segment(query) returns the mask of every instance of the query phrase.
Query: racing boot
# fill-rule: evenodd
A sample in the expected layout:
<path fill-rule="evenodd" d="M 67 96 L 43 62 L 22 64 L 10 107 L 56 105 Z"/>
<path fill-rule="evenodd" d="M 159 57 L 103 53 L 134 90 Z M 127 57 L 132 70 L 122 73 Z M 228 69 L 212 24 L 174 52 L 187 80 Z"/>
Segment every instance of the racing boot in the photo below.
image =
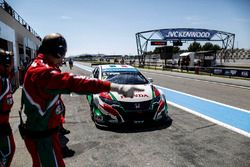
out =
<path fill-rule="evenodd" d="M 66 129 L 62 126 L 61 125 L 60 132 L 63 136 L 64 135 L 71 133 L 69 132 L 71 131 Z"/>

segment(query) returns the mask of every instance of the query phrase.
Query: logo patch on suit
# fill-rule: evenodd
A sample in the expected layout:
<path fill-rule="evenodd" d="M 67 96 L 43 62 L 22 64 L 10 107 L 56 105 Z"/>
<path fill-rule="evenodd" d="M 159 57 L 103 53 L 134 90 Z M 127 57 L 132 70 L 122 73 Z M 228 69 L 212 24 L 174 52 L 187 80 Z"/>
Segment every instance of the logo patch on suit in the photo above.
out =
<path fill-rule="evenodd" d="M 11 94 L 9 95 L 7 95 L 6 103 L 9 105 L 12 105 L 13 103 L 13 98 Z"/>
<path fill-rule="evenodd" d="M 58 115 L 64 111 L 64 107 L 62 103 L 60 102 L 62 101 L 58 101 L 57 104 L 57 106 L 55 111 L 56 115 Z"/>

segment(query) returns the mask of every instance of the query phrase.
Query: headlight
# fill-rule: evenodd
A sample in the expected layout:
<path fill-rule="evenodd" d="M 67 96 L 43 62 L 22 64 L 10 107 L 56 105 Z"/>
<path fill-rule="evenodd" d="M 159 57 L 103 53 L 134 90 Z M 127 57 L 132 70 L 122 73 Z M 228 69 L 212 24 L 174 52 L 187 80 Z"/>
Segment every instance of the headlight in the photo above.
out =
<path fill-rule="evenodd" d="M 100 99 L 105 103 L 110 105 L 114 104 L 118 104 L 118 102 L 116 101 L 110 100 L 100 96 Z"/>
<path fill-rule="evenodd" d="M 154 103 L 152 104 L 159 103 L 162 98 L 162 96 L 159 91 L 158 89 L 153 86 L 152 85 L 153 97 L 154 97 L 152 101 Z"/>
<path fill-rule="evenodd" d="M 115 100 L 113 100 L 109 94 L 110 93 L 105 92 L 103 94 L 102 92 L 99 96 L 101 100 L 105 103 L 109 105 L 119 105 L 119 102 Z"/>

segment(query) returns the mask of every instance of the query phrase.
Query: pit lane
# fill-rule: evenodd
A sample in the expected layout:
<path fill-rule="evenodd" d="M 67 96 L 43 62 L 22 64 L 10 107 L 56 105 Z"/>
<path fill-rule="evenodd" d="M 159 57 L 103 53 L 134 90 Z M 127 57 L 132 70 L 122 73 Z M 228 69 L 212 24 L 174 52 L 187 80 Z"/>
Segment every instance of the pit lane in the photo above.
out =
<path fill-rule="evenodd" d="M 89 108 L 85 97 L 72 94 L 74 95 L 63 95 L 63 97 L 67 110 L 65 127 L 71 130 L 69 147 L 76 151 L 76 155 L 71 158 L 65 159 L 66 166 L 108 166 L 127 166 L 131 167 L 138 166 L 138 167 L 151 166 L 163 167 L 168 166 L 249 166 L 250 162 L 249 158 L 250 154 L 250 142 L 249 138 L 193 115 L 174 107 L 169 106 L 169 114 L 173 120 L 171 127 L 141 128 L 129 129 L 125 131 L 105 131 L 96 129 L 90 118 Z M 171 85 L 177 87 L 182 87 L 178 90 L 204 95 L 201 97 L 211 96 L 218 94 L 218 96 L 213 98 L 222 101 L 234 102 L 227 98 L 222 98 L 230 93 L 223 95 L 219 93 L 204 93 L 204 89 L 200 94 L 198 89 L 193 92 L 193 82 L 191 87 L 185 80 L 167 78 L 167 82 L 161 77 L 157 78 L 153 77 L 155 84 L 171 87 Z M 31 160 L 17 131 L 14 132 L 17 148 L 13 161 L 13 166 L 31 166 Z M 72 71 L 67 67 L 63 67 L 63 71 L 69 71 L 78 74 L 89 75 L 89 72 L 81 70 L 75 67 Z M 11 116 L 12 124 L 15 127 L 18 121 L 17 113 L 13 112 Z M 14 94 L 15 100 L 15 108 L 18 108 L 19 103 L 18 99 L 19 91 Z M 242 90 L 235 90 L 239 96 L 243 98 L 244 94 Z M 249 105 L 244 103 L 244 98 L 240 103 L 240 107 Z M 222 88 L 217 89 L 227 93 L 227 88 L 221 90 Z M 195 86 L 204 87 L 204 84 L 199 85 L 197 82 Z M 248 91 L 245 95 L 247 98 Z M 212 90 L 207 89 L 208 92 Z"/>

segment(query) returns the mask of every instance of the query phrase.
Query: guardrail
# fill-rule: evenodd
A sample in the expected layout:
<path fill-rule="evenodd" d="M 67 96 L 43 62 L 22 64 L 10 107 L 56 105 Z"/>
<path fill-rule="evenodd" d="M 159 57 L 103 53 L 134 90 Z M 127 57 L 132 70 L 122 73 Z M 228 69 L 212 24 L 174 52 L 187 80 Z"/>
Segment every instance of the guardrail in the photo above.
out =
<path fill-rule="evenodd" d="M 181 72 L 189 72 L 191 71 L 195 73 L 193 74 L 205 74 L 205 73 L 211 76 L 212 75 L 216 75 L 227 76 L 230 78 L 235 77 L 250 78 L 250 69 L 239 68 L 229 67 L 218 67 L 220 66 L 214 67 L 210 67 L 192 66 L 185 66 L 171 65 L 167 64 L 169 65 L 164 65 L 160 67 L 163 70 L 171 70 L 169 71 L 177 70 Z M 152 67 L 156 69 L 158 68 L 159 70 L 159 66 L 147 66 L 147 63 L 144 68 L 148 68 Z"/>
<path fill-rule="evenodd" d="M 243 68 L 225 67 L 221 67 L 219 66 L 215 67 L 211 67 L 191 66 L 182 66 L 167 64 L 168 65 L 154 63 L 150 62 L 146 62 L 143 67 L 141 64 L 140 66 L 138 61 L 125 61 L 124 64 L 126 64 L 141 68 L 159 70 L 166 70 L 173 71 L 193 73 L 199 75 L 204 75 L 202 74 L 213 76 L 211 75 L 216 75 L 225 76 L 231 78 L 233 77 L 250 78 L 250 68 Z M 92 66 L 94 66 L 102 64 L 122 64 L 120 63 L 109 62 L 101 61 L 88 61 L 86 62 L 90 62 Z M 78 60 L 81 61 L 83 60 Z"/>
<path fill-rule="evenodd" d="M 0 0 L 0 7 L 2 8 L 8 13 L 17 21 L 26 29 L 29 31 L 41 41 L 41 38 L 31 27 L 16 11 L 4 0 Z"/>

